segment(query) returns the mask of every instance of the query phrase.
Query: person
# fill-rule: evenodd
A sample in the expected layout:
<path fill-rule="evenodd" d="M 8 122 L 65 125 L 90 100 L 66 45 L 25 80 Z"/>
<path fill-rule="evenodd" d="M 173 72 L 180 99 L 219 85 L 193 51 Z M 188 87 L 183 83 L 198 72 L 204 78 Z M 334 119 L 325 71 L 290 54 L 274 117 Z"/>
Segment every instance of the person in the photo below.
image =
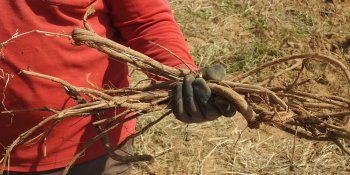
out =
<path fill-rule="evenodd" d="M 120 88 L 129 86 L 128 68 L 126 64 L 109 59 L 106 55 L 85 46 L 74 46 L 65 37 L 50 37 L 33 33 L 19 38 L 2 48 L 3 57 L 0 61 L 0 68 L 3 75 L 0 79 L 0 86 L 2 103 L 0 111 L 6 111 L 20 109 L 36 109 L 42 107 L 48 107 L 58 110 L 77 105 L 76 101 L 68 96 L 63 88 L 52 82 L 20 74 L 20 70 L 28 68 L 37 72 L 57 77 L 82 87 L 91 87 L 86 78 L 89 74 L 89 81 L 100 88 Z M 114 40 L 149 56 L 166 65 L 179 68 L 186 68 L 183 63 L 161 48 L 149 42 L 157 43 L 167 48 L 183 59 L 190 66 L 196 70 L 196 66 L 190 54 L 179 28 L 176 23 L 169 5 L 166 0 L 97 0 L 94 8 L 96 12 L 88 18 L 88 22 L 97 34 Z M 11 153 L 9 164 L 6 170 L 8 174 L 44 174 L 48 175 L 61 174 L 63 169 L 77 152 L 96 134 L 95 129 L 91 122 L 91 117 L 73 117 L 63 120 L 53 127 L 47 124 L 31 135 L 30 142 L 25 142 L 16 147 Z M 36 29 L 53 32 L 69 34 L 76 27 L 83 28 L 82 19 L 87 7 L 96 0 L 28 0 L 22 1 L 0 1 L 0 43 L 12 37 L 16 31 L 25 32 Z M 217 109 L 212 101 L 212 95 L 204 79 L 189 75 L 176 87 L 173 106 L 175 116 L 181 121 L 188 123 L 197 123 L 217 119 L 222 113 L 222 109 Z M 75 166 L 71 169 L 70 174 L 76 175 L 105 174 L 125 174 L 129 173 L 129 167 L 107 157 L 102 144 L 98 141 L 78 159 Z M 6 146 L 10 145 L 19 135 L 37 124 L 52 113 L 45 111 L 33 111 L 10 113 L 1 113 L 0 122 L 1 129 L 0 136 L 1 149 L 0 154 L 4 155 Z M 118 127 L 108 134 L 114 147 L 135 131 L 136 120 L 132 120 Z M 117 109 L 110 112 L 105 112 L 103 116 L 110 116 L 123 110 Z M 223 68 L 217 68 L 210 72 L 224 72 Z M 231 116 L 235 111 L 231 104 Z M 45 138 L 40 137 L 42 133 L 46 133 Z M 124 149 L 131 149 L 131 144 Z"/>

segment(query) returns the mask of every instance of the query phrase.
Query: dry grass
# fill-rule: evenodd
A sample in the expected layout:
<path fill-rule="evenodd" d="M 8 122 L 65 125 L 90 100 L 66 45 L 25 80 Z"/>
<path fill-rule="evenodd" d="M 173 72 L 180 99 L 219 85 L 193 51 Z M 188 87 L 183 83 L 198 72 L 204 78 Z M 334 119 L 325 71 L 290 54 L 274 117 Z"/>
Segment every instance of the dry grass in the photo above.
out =
<path fill-rule="evenodd" d="M 293 146 L 294 138 L 269 128 L 258 130 L 244 130 L 244 122 L 238 116 L 234 120 L 225 118 L 214 122 L 197 125 L 189 125 L 186 133 L 186 126 L 170 118 L 164 121 L 136 141 L 137 151 L 142 152 L 150 153 L 157 156 L 156 161 L 152 164 L 143 163 L 136 165 L 134 174 L 148 173 L 163 174 L 295 174 L 346 174 L 350 171 L 349 162 L 350 158 L 342 155 L 335 145 L 324 143 L 318 143 L 297 139 L 295 141 L 295 153 L 293 159 Z M 141 124 L 146 121 L 140 121 Z"/>
<path fill-rule="evenodd" d="M 252 0 L 245 1 L 241 0 L 170 0 L 177 20 L 188 42 L 192 55 L 196 58 L 196 62 L 202 66 L 209 65 L 216 60 L 226 63 L 228 69 L 231 74 L 253 68 L 260 63 L 284 55 L 314 51 L 338 56 L 346 62 L 350 61 L 349 49 L 346 44 L 350 39 L 350 10 L 349 1 L 333 0 L 331 4 L 320 0 L 279 1 L 275 0 L 264 1 Z M 155 155 L 157 160 L 153 163 L 139 163 L 134 166 L 134 174 L 350 174 L 350 158 L 346 156 L 334 145 L 327 143 L 318 143 L 295 138 L 291 136 L 271 128 L 264 127 L 258 130 L 245 129 L 246 124 L 240 115 L 233 118 L 222 118 L 216 121 L 202 124 L 184 125 L 169 116 L 150 131 L 138 138 L 135 143 L 136 152 Z M 308 73 L 312 75 L 316 87 L 312 90 L 329 92 L 333 94 L 342 93 L 343 84 L 330 70 L 328 65 L 308 65 Z M 143 117 L 139 121 L 139 128 L 156 118 L 157 114 L 153 116 Z M 255 77 L 246 81 L 259 81 L 259 77 Z M 259 76 L 267 76 L 272 72 L 267 72 Z M 326 72 L 326 76 L 322 76 L 319 72 Z M 287 75 L 279 79 L 288 79 Z"/>

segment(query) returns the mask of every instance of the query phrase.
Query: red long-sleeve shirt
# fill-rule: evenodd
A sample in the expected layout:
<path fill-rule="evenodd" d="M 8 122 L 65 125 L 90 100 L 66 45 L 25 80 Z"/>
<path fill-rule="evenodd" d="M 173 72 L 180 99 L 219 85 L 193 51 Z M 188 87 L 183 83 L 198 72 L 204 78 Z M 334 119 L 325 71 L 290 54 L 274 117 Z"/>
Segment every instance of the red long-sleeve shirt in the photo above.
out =
<path fill-rule="evenodd" d="M 63 88 L 57 84 L 43 79 L 18 74 L 20 70 L 28 68 L 34 71 L 58 77 L 63 79 L 77 86 L 91 87 L 85 78 L 90 74 L 89 81 L 98 86 L 106 88 L 111 87 L 117 88 L 129 86 L 128 70 L 126 64 L 111 60 L 105 55 L 85 46 L 73 46 L 69 40 L 63 37 L 53 37 L 32 33 L 18 38 L 3 48 L 3 56 L 0 60 L 0 111 L 19 109 L 27 109 L 38 108 L 46 106 L 55 109 L 63 109 L 76 104 L 74 100 L 69 98 Z M 184 40 L 174 20 L 169 6 L 165 0 L 99 0 L 95 6 L 96 12 L 88 20 L 90 24 L 99 35 L 113 39 L 145 54 L 167 65 L 174 66 L 182 64 L 166 51 L 148 42 L 152 41 L 160 44 L 171 50 L 190 64 L 194 65 Z M 0 42 L 7 40 L 18 30 L 20 33 L 36 29 L 53 32 L 70 34 L 74 27 L 82 27 L 82 19 L 87 7 L 93 0 L 9 0 L 0 2 Z M 10 171 L 41 171 L 64 167 L 86 142 L 96 134 L 90 117 L 77 117 L 64 120 L 50 130 L 44 143 L 44 139 L 28 144 L 21 144 L 11 154 Z M 37 124 L 45 118 L 52 114 L 48 112 L 32 111 L 34 112 L 20 112 L 13 115 L 0 113 L 0 154 L 3 155 L 6 147 L 22 133 Z M 110 135 L 111 140 L 116 144 L 121 142 L 125 137 L 134 131 L 135 120 L 115 129 Z M 91 147 L 77 162 L 83 162 L 96 158 L 104 154 L 103 145 L 99 142 Z M 46 125 L 30 137 L 33 138 L 39 134 L 50 129 L 51 125 Z M 6 72 L 13 75 L 8 83 Z M 45 149 L 48 157 L 43 157 Z"/>

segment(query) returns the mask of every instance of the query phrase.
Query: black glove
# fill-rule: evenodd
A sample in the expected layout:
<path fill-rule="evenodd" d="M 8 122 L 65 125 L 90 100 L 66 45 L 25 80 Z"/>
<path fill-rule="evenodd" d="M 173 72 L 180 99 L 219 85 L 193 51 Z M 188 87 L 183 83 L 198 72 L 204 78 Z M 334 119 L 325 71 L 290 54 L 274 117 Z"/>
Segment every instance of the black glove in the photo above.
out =
<path fill-rule="evenodd" d="M 233 116 L 236 112 L 234 105 L 229 103 L 222 97 L 217 96 L 211 93 L 211 91 L 207 85 L 205 80 L 213 80 L 220 81 L 225 77 L 226 73 L 225 68 L 220 64 L 216 64 L 208 68 L 204 68 L 200 70 L 203 78 L 195 78 L 191 75 L 186 76 L 183 81 L 178 84 L 174 92 L 172 106 L 174 115 L 181 121 L 187 123 L 199 123 L 207 121 L 215 120 L 222 115 L 229 117 Z"/>

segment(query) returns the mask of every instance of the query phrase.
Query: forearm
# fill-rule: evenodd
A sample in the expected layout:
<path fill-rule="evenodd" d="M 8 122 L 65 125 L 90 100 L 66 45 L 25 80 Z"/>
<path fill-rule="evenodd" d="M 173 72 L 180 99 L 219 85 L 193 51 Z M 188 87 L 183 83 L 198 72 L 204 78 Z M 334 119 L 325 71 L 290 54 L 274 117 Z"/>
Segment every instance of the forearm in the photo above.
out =
<path fill-rule="evenodd" d="M 181 64 L 184 64 L 169 52 L 170 51 L 180 57 L 184 62 L 192 67 L 196 67 L 189 53 L 189 51 L 181 32 L 175 21 L 170 8 L 166 0 L 132 0 L 134 1 L 126 0 L 119 0 L 115 1 L 109 1 L 111 7 L 113 19 L 113 25 L 120 31 L 122 39 L 125 41 L 125 44 L 133 49 L 145 54 L 166 65 L 184 68 Z M 156 43 L 168 49 L 169 51 L 156 45 Z"/>

